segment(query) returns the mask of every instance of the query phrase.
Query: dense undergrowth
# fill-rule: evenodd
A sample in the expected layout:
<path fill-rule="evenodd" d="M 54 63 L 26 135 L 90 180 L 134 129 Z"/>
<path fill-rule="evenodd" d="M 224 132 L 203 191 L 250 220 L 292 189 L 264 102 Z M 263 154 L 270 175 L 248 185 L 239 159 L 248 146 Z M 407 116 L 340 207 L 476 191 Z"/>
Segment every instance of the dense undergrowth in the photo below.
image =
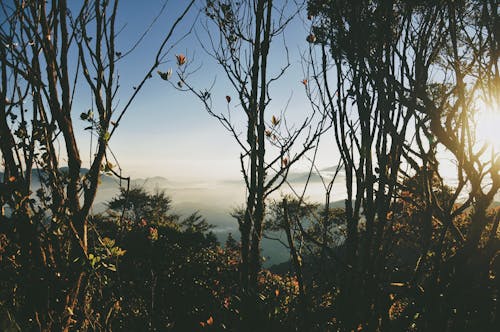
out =
<path fill-rule="evenodd" d="M 208 224 L 197 212 L 184 219 L 170 212 L 170 199 L 163 193 L 152 194 L 137 188 L 110 201 L 108 212 L 92 217 L 89 232 L 89 253 L 86 260 L 55 262 L 69 256 L 63 229 L 58 228 L 56 223 L 48 224 L 38 238 L 41 245 L 48 248 L 45 268 L 38 264 L 34 252 L 27 261 L 21 254 L 16 229 L 16 213 L 3 221 L 0 237 L 1 296 L 0 326 L 3 331 L 35 331 L 43 324 L 55 330 L 69 318 L 71 330 L 88 331 L 240 331 L 248 328 L 248 317 L 244 317 L 244 294 L 239 285 L 239 244 L 230 235 L 224 245 L 218 243 Z M 372 319 L 380 320 L 380 331 L 425 331 L 441 329 L 490 330 L 498 321 L 498 308 L 496 298 L 499 288 L 499 238 L 491 233 L 484 235 L 483 247 L 467 254 L 452 235 L 447 235 L 442 243 L 436 237 L 444 227 L 435 222 L 427 231 L 419 218 L 420 210 L 402 198 L 394 208 L 393 236 L 386 266 L 381 269 L 377 281 L 377 310 L 364 315 L 363 305 L 375 306 L 364 301 L 373 289 L 351 289 L 349 293 L 342 289 L 347 275 L 352 275 L 352 266 L 346 262 L 342 245 L 323 248 L 316 243 L 322 228 L 311 221 L 300 237 L 297 223 L 291 227 L 296 230 L 296 244 L 302 246 L 300 267 L 305 291 L 302 296 L 293 261 L 260 272 L 252 317 L 261 331 L 347 331 L 353 326 L 359 331 L 367 329 Z M 344 226 L 343 209 L 336 209 L 328 233 L 338 237 Z M 76 281 L 83 290 L 79 304 L 72 308 L 66 301 L 71 287 Z M 280 229 L 280 204 L 273 202 L 267 229 Z M 467 232 L 469 211 L 463 213 L 457 231 Z M 303 222 L 311 216 L 292 205 L 291 214 L 301 214 Z M 368 279 L 360 270 L 353 276 L 365 284 Z M 432 246 L 426 257 L 419 256 L 424 245 Z M 442 260 L 441 267 L 435 264 L 439 249 Z M 432 235 L 429 243 L 425 243 L 424 235 L 430 231 Z M 359 303 L 347 306 L 355 296 Z"/>

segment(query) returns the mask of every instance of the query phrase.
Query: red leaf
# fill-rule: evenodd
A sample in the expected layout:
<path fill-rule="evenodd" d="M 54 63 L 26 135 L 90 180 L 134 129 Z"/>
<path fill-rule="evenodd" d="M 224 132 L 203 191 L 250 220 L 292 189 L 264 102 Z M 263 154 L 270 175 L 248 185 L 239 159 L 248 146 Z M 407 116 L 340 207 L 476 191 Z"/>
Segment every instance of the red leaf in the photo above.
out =
<path fill-rule="evenodd" d="M 176 54 L 177 64 L 180 66 L 184 65 L 186 63 L 186 59 L 185 55 L 181 54 L 177 55 Z"/>

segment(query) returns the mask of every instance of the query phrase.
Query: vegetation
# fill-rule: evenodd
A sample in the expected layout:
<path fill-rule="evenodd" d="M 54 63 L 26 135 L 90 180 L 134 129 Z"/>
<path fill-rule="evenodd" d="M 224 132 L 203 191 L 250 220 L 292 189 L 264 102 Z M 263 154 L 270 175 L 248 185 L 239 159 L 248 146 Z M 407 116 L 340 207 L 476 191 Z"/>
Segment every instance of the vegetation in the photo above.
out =
<path fill-rule="evenodd" d="M 228 112 L 218 112 L 215 91 L 195 87 L 195 71 L 184 54 L 172 55 L 173 33 L 189 11 L 194 10 L 194 0 L 187 3 L 151 55 L 152 63 L 125 103 L 116 101 L 119 85 L 116 64 L 130 52 L 116 49 L 118 1 L 87 1 L 71 6 L 64 0 L 47 2 L 14 0 L 0 5 L 5 20 L 1 24 L 0 147 L 3 171 L 0 186 L 0 327 L 2 331 L 401 331 L 496 331 L 500 325 L 500 210 L 493 205 L 500 188 L 500 155 L 492 142 L 480 140 L 480 113 L 499 111 L 500 97 L 498 4 L 493 0 L 380 1 L 372 0 L 311 0 L 304 2 L 261 0 L 211 0 L 200 2 L 210 43 L 200 45 L 220 66 L 231 85 L 234 96 L 224 93 Z M 233 213 L 241 233 L 238 242 L 230 234 L 223 246 L 217 241 L 211 226 L 198 211 L 184 218 L 174 213 L 170 196 L 130 185 L 130 178 L 123 176 L 108 145 L 133 100 L 167 56 L 176 61 L 177 88 L 194 94 L 208 113 L 221 123 L 240 147 L 241 170 L 247 191 L 244 207 Z M 304 36 L 304 92 L 310 103 L 310 112 L 293 126 L 284 114 L 270 113 L 273 83 L 284 78 L 290 63 L 287 44 L 277 71 L 270 64 L 277 41 L 301 15 L 307 16 L 309 33 Z M 271 195 L 287 183 L 291 167 L 305 160 L 311 162 L 308 181 L 315 172 L 325 186 L 325 202 L 310 202 L 297 190 L 280 198 Z M 278 241 L 291 253 L 289 262 L 267 269 L 262 268 L 261 242 L 264 237 Z M 103 174 L 116 177 L 124 185 L 100 215 L 91 213 Z M 320 145 L 331 137 L 340 157 L 332 178 L 320 173 L 314 161 Z M 75 121 L 82 121 L 92 135 L 90 169 L 82 169 L 81 144 L 75 137 Z M 73 108 L 74 95 L 81 92 L 92 95 L 91 109 L 82 113 Z M 333 184 L 344 181 L 346 198 L 341 207 L 333 207 Z M 446 183 L 441 161 L 444 155 L 453 162 L 455 183 Z M 161 79 L 172 83 L 174 71 L 158 72 Z M 231 117 L 233 104 L 244 116 L 241 123 Z"/>

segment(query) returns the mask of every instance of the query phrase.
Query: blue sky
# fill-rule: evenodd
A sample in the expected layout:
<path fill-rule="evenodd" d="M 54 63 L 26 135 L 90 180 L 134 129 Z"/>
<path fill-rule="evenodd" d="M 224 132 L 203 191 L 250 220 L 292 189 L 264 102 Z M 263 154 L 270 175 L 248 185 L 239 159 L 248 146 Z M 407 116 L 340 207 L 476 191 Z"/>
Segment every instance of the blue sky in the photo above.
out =
<path fill-rule="evenodd" d="M 110 147 L 117 156 L 123 170 L 134 178 L 157 175 L 179 179 L 236 179 L 240 177 L 239 164 L 239 149 L 229 133 L 224 130 L 216 120 L 207 114 L 199 100 L 191 94 L 178 91 L 155 75 L 146 85 L 134 102 L 110 142 Z M 195 24 L 194 32 L 175 46 L 160 69 L 164 71 L 171 67 L 175 70 L 175 54 L 185 53 L 192 67 L 202 66 L 191 78 L 194 85 L 200 89 L 208 88 L 215 78 L 216 82 L 213 94 L 216 106 L 226 108 L 225 95 L 235 95 L 217 64 L 203 51 L 196 37 L 204 38 L 206 32 L 200 22 L 206 19 L 201 15 L 195 20 L 204 1 L 199 1 L 179 27 L 172 41 L 176 41 Z M 289 49 L 291 66 L 286 74 L 271 90 L 272 102 L 268 110 L 268 118 L 284 109 L 288 98 L 292 97 L 287 113 L 287 120 L 298 122 L 312 111 L 305 97 L 304 87 L 300 82 L 304 77 L 299 54 L 307 49 L 305 38 L 308 30 L 298 18 L 285 33 L 286 42 Z M 145 39 L 133 53 L 119 62 L 120 86 L 119 98 L 122 105 L 151 64 L 159 44 L 172 23 L 184 7 L 184 1 L 170 1 L 166 12 L 161 16 Z M 117 40 L 118 49 L 127 50 L 147 28 L 162 6 L 163 1 L 121 1 L 118 27 L 123 29 Z M 277 71 L 285 64 L 283 40 L 277 38 L 270 54 L 270 72 Z M 333 137 L 329 141 L 329 153 L 320 159 L 320 166 L 326 167 L 334 164 Z M 90 97 L 84 95 L 77 98 L 75 114 L 89 107 Z M 88 163 L 88 134 L 82 132 L 80 138 L 83 145 L 81 158 Z M 244 122 L 241 116 L 240 128 L 244 128 Z"/>

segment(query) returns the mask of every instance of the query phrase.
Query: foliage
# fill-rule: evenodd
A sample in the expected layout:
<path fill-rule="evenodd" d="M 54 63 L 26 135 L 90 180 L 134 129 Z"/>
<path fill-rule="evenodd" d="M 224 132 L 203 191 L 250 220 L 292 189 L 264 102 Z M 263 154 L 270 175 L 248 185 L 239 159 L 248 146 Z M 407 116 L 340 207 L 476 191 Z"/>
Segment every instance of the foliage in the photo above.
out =
<path fill-rule="evenodd" d="M 170 214 L 171 206 L 171 199 L 166 195 L 164 191 L 157 191 L 151 194 L 141 187 L 136 187 L 129 190 L 122 188 L 120 190 L 120 195 L 114 198 L 108 203 L 108 207 L 113 210 L 118 214 L 122 213 L 126 221 L 137 225 L 145 221 L 157 225 L 165 225 L 169 224 L 173 225 L 178 219 L 178 215 Z"/>
<path fill-rule="evenodd" d="M 288 59 L 276 74 L 269 71 L 271 44 L 295 17 L 273 1 L 207 1 L 203 12 L 216 29 L 206 50 L 220 63 L 235 91 L 233 97 L 224 93 L 227 113 L 216 111 L 211 90 L 196 90 L 189 80 L 191 59 L 182 53 L 175 54 L 177 88 L 189 90 L 201 100 L 206 110 L 229 131 L 241 149 L 240 162 L 247 193 L 245 207 L 234 212 L 241 235 L 241 244 L 229 234 L 224 247 L 219 244 L 211 226 L 198 211 L 184 218 L 172 213 L 172 201 L 162 190 L 151 193 L 142 188 L 123 189 L 108 204 L 108 211 L 99 215 L 90 214 L 102 173 L 124 179 L 108 159 L 108 145 L 119 122 L 140 89 L 168 54 L 170 35 L 193 4 L 192 0 L 164 38 L 152 66 L 121 109 L 116 101 L 118 85 L 115 65 L 124 53 L 115 50 L 117 1 L 84 2 L 78 12 L 72 12 L 65 0 L 48 3 L 15 1 L 0 8 L 9 17 L 1 23 L 0 149 L 3 171 L 0 190 L 0 329 L 7 331 L 199 331 L 488 331 L 499 325 L 500 259 L 500 209 L 491 207 L 500 187 L 500 159 L 495 149 L 478 141 L 475 117 L 479 111 L 478 99 L 493 105 L 498 102 L 498 7 L 494 1 L 308 0 L 306 12 L 312 28 L 303 42 L 310 46 L 304 88 L 314 113 L 297 126 L 289 125 L 284 114 L 269 114 L 272 83 L 281 78 L 290 63 Z M 326 189 L 325 203 L 308 203 L 301 197 L 284 196 L 279 200 L 268 199 L 286 180 L 291 167 L 310 152 L 316 153 L 320 140 L 331 126 L 340 157 L 337 173 L 343 171 L 346 196 L 342 209 L 329 206 L 335 175 Z M 269 270 L 261 269 L 261 237 L 278 240 L 290 251 L 290 261 Z M 80 145 L 74 134 L 73 120 L 82 121 L 98 141 L 89 171 L 81 168 Z M 73 96 L 82 86 L 92 93 L 92 106 L 76 118 L 72 112 Z M 439 157 L 444 150 L 456 165 L 456 183 L 450 187 L 442 173 Z M 244 114 L 243 130 L 230 118 L 235 106 Z M 56 147 L 61 140 L 68 167 L 59 167 L 62 161 Z M 157 74 L 172 84 L 173 69 Z M 40 183 L 34 186 L 35 172 Z"/>

